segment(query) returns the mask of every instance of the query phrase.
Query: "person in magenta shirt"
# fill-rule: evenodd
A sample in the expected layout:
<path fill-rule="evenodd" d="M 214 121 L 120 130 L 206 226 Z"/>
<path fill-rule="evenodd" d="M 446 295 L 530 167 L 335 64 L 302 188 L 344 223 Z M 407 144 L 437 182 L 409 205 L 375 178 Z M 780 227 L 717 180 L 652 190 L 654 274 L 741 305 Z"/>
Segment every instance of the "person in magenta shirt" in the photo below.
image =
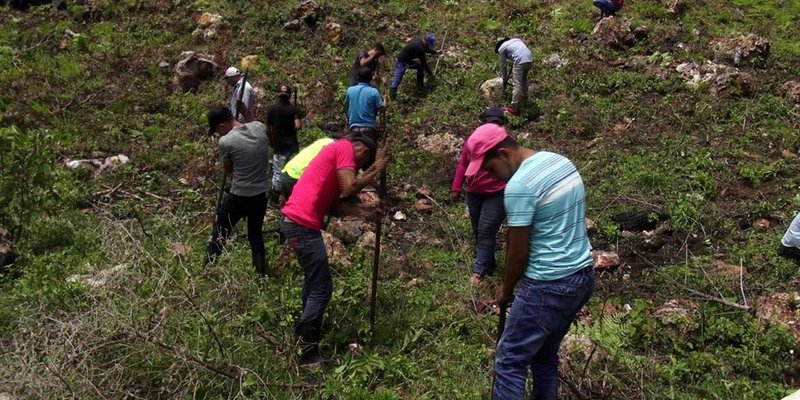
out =
<path fill-rule="evenodd" d="M 476 257 L 469 282 L 473 284 L 481 284 L 486 274 L 492 273 L 496 267 L 495 255 L 496 237 L 505 215 L 503 196 L 505 183 L 490 175 L 487 171 L 481 170 L 471 177 L 467 178 L 465 174 L 471 154 L 471 150 L 466 144 L 461 153 L 456 169 L 450 192 L 451 201 L 459 201 L 463 184 L 466 179 L 467 187 L 467 203 L 477 250 Z M 480 120 L 484 123 L 476 129 L 472 135 L 482 132 L 486 132 L 504 137 L 508 135 L 504 127 L 506 121 L 503 111 L 496 107 L 492 107 L 483 112 Z"/>
<path fill-rule="evenodd" d="M 303 365 L 319 364 L 328 360 L 320 355 L 319 345 L 323 315 L 332 294 L 332 279 L 325 246 L 321 233 L 324 217 L 328 214 L 339 216 L 372 216 L 377 210 L 342 200 L 355 195 L 375 178 L 386 166 L 388 159 L 385 149 L 376 150 L 376 143 L 370 138 L 359 135 L 337 141 L 324 147 L 311 162 L 300 177 L 284 207 L 281 211 L 284 217 L 280 227 L 304 272 L 302 295 L 303 311 L 296 327 L 296 332 L 302 352 L 299 363 Z M 358 177 L 358 169 L 366 170 Z"/>

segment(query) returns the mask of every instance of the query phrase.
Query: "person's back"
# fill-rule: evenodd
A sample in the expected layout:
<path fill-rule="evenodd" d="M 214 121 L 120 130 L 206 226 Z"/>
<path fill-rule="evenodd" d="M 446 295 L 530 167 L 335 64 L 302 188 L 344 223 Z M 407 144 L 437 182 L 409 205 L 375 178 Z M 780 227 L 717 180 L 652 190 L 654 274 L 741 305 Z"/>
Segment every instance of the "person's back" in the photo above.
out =
<path fill-rule="evenodd" d="M 521 39 L 513 38 L 504 42 L 500 47 L 498 52 L 500 56 L 513 61 L 513 63 L 518 64 L 532 62 L 532 55 L 528 47 Z"/>
<path fill-rule="evenodd" d="M 295 121 L 297 118 L 297 110 L 287 98 L 280 98 L 279 101 L 272 105 L 268 111 L 267 116 L 267 123 L 271 128 L 275 139 L 274 148 L 277 153 L 284 153 L 293 151 L 297 152 L 298 146 L 297 133 Z"/>
<path fill-rule="evenodd" d="M 295 180 L 299 179 L 302 174 L 311 162 L 324 147 L 334 142 L 334 139 L 330 138 L 320 138 L 304 148 L 294 157 L 287 163 L 282 171 Z"/>
<path fill-rule="evenodd" d="M 219 139 L 220 150 L 223 157 L 230 157 L 233 165 L 232 182 L 230 192 L 240 196 L 251 196 L 266 192 L 269 188 L 268 164 L 266 160 L 270 157 L 270 150 L 265 125 L 258 121 L 254 121 L 235 128 Z"/>
<path fill-rule="evenodd" d="M 362 81 L 358 85 L 348 88 L 345 97 L 345 102 L 348 108 L 348 124 L 350 128 L 360 126 L 377 128 L 377 111 L 385 106 L 377 89 Z"/>
<path fill-rule="evenodd" d="M 528 266 L 524 274 L 531 279 L 549 281 L 564 277 L 591 264 L 590 244 L 586 233 L 585 220 L 585 195 L 583 182 L 574 164 L 563 156 L 550 152 L 540 151 L 524 161 L 508 183 L 505 190 L 505 200 L 509 226 L 531 226 Z"/>
<path fill-rule="evenodd" d="M 322 228 L 323 218 L 339 195 L 340 190 L 336 172 L 341 169 L 356 169 L 354 148 L 350 140 L 342 139 L 326 146 L 313 159 L 300 177 L 284 207 L 280 212 L 295 223 L 304 227 L 318 230 Z"/>

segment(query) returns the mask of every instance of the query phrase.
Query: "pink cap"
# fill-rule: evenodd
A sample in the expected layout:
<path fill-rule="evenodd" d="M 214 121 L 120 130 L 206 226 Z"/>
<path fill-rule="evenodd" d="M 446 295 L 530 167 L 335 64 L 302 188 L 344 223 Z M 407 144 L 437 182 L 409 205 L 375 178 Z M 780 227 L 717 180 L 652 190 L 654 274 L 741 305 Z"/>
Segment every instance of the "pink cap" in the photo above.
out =
<path fill-rule="evenodd" d="M 487 123 L 477 128 L 470 136 L 465 143 L 464 150 L 468 152 L 469 156 L 469 163 L 465 173 L 466 176 L 471 176 L 476 174 L 483 164 L 485 154 L 499 143 L 510 136 L 507 132 L 504 127 L 498 125 L 493 123 Z"/>

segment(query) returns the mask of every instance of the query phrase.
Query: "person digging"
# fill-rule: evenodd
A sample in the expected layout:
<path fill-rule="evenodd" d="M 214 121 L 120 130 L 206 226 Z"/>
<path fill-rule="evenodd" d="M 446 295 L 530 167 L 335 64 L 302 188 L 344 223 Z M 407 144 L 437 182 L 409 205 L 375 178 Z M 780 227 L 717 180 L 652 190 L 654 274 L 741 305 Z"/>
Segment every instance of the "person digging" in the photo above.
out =
<path fill-rule="evenodd" d="M 285 164 L 300 150 L 296 132 L 302 127 L 301 119 L 298 110 L 290 101 L 292 94 L 291 88 L 285 84 L 280 84 L 277 90 L 277 102 L 270 107 L 267 113 L 267 131 L 269 140 L 273 147 L 271 190 L 269 196 L 270 204 L 277 205 L 281 192 L 281 175 Z"/>
<path fill-rule="evenodd" d="M 509 79 L 507 66 L 509 59 L 511 62 L 511 75 L 513 87 L 512 98 L 510 105 L 506 106 L 503 110 L 513 115 L 519 115 L 519 105 L 528 98 L 528 74 L 532 65 L 532 56 L 529 49 L 521 39 L 515 38 L 501 37 L 496 40 L 494 48 L 494 52 L 498 54 L 502 76 L 504 93 Z"/>
<path fill-rule="evenodd" d="M 505 211 L 503 203 L 503 191 L 506 185 L 504 181 L 500 180 L 485 170 L 479 170 L 467 180 L 467 192 L 466 199 L 476 246 L 476 258 L 472 268 L 472 274 L 468 282 L 475 285 L 482 285 L 485 276 L 492 273 L 496 267 L 495 253 L 497 233 L 505 217 Z M 504 127 L 506 119 L 502 110 L 496 107 L 491 107 L 484 111 L 480 117 L 482 124 L 474 131 L 473 135 L 489 135 L 493 134 L 501 138 L 509 136 Z M 465 181 L 465 174 L 472 149 L 465 146 L 462 151 L 456 167 L 455 175 L 450 190 L 450 198 L 453 203 L 460 200 L 462 187 Z"/>
<path fill-rule="evenodd" d="M 355 195 L 372 181 L 386 166 L 389 159 L 386 149 L 377 150 L 376 142 L 365 136 L 352 136 L 327 145 L 313 159 L 298 180 L 289 198 L 281 211 L 283 215 L 281 230 L 304 272 L 302 295 L 302 312 L 295 330 L 301 352 L 298 363 L 302 365 L 318 365 L 330 360 L 321 355 L 319 345 L 322 335 L 321 329 L 325 310 L 332 294 L 332 281 L 331 272 L 321 232 L 324 218 L 328 213 L 338 217 L 349 216 L 371 217 L 377 210 L 373 207 L 349 202 L 344 199 Z M 357 176 L 358 169 L 365 171 Z"/>
<path fill-rule="evenodd" d="M 350 86 L 355 86 L 360 82 L 359 73 L 362 67 L 366 67 L 370 69 L 371 73 L 371 77 L 368 83 L 374 81 L 376 86 L 380 79 L 378 71 L 381 57 L 385 55 L 385 50 L 382 44 L 378 42 L 374 42 L 368 49 L 359 51 L 355 59 L 351 68 L 351 77 Z"/>
<path fill-rule="evenodd" d="M 254 111 L 254 103 L 255 97 L 253 87 L 244 78 L 244 74 L 242 74 L 240 70 L 232 66 L 227 68 L 224 75 L 224 80 L 231 88 L 231 94 L 229 104 L 229 109 L 232 115 L 236 115 L 236 110 L 237 102 L 240 98 L 246 108 L 252 112 Z M 244 117 L 244 114 L 240 113 L 240 117 Z M 242 92 L 242 84 L 244 84 L 244 89 Z"/>
<path fill-rule="evenodd" d="M 424 94 L 424 76 L 427 72 L 430 80 L 436 78 L 428 65 L 426 58 L 426 54 L 438 54 L 434 47 L 436 38 L 435 34 L 431 33 L 427 33 L 424 37 L 418 37 L 413 39 L 401 49 L 397 56 L 393 78 L 390 87 L 390 100 L 396 100 L 397 90 L 401 83 L 406 69 L 414 69 L 417 71 L 416 82 L 417 90 Z"/>
<path fill-rule="evenodd" d="M 555 400 L 559 396 L 558 353 L 561 342 L 577 313 L 591 297 L 595 282 L 589 243 L 585 223 L 585 195 L 583 181 L 574 164 L 559 154 L 529 149 L 520 145 L 510 136 L 499 136 L 495 132 L 485 131 L 472 134 L 464 146 L 471 149 L 469 162 L 465 175 L 469 177 L 483 170 L 506 182 L 504 202 L 509 230 L 503 282 L 496 290 L 496 302 L 501 309 L 506 308 L 516 286 L 518 290 L 504 330 L 497 347 L 495 363 L 495 382 L 493 386 L 493 398 L 497 400 L 524 399 L 528 369 L 534 374 L 534 398 L 538 400 Z"/>
<path fill-rule="evenodd" d="M 366 67 L 362 67 L 359 71 L 359 84 L 349 87 L 346 91 L 344 102 L 347 113 L 348 126 L 351 134 L 360 134 L 368 136 L 373 140 L 378 141 L 380 136 L 377 123 L 377 115 L 386 108 L 384 99 L 376 88 L 370 85 L 370 81 L 372 78 L 372 72 L 370 68 Z"/>
<path fill-rule="evenodd" d="M 251 250 L 252 262 L 257 273 L 263 277 L 268 273 L 262 231 L 263 221 L 267 206 L 266 197 L 269 186 L 269 168 L 268 161 L 271 156 L 270 144 L 266 132 L 266 127 L 263 123 L 255 121 L 249 109 L 240 100 L 239 107 L 246 123 L 238 122 L 227 107 L 219 106 L 210 109 L 207 114 L 210 134 L 216 133 L 220 135 L 218 146 L 225 173 L 231 176 L 232 180 L 229 193 L 225 194 L 218 208 L 210 239 L 207 245 L 204 261 L 205 265 L 213 263 L 222 252 L 235 224 L 244 217 L 247 221 L 247 235 Z"/>

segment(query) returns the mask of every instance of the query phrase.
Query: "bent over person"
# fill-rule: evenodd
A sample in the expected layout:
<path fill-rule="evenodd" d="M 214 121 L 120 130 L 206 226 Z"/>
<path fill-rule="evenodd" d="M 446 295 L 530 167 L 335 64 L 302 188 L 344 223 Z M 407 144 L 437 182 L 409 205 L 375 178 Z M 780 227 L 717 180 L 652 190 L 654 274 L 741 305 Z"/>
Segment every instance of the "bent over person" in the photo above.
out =
<path fill-rule="evenodd" d="M 271 153 L 265 125 L 253 119 L 252 113 L 244 105 L 241 101 L 239 105 L 247 122 L 243 124 L 235 119 L 227 107 L 216 107 L 210 110 L 207 115 L 211 134 L 215 132 L 221 135 L 219 142 L 219 149 L 225 171 L 232 177 L 230 191 L 224 195 L 216 215 L 211 238 L 208 243 L 204 263 L 208 264 L 215 261 L 222 252 L 226 240 L 232 231 L 235 224 L 243 218 L 247 218 L 247 234 L 251 249 L 252 262 L 257 273 L 263 276 L 267 273 L 262 227 L 267 204 L 266 197 L 270 182 L 268 162 Z"/>
<path fill-rule="evenodd" d="M 385 167 L 388 159 L 384 150 L 379 151 L 376 157 L 376 142 L 364 136 L 352 136 L 348 139 L 341 139 L 324 147 L 303 172 L 281 212 L 284 217 L 280 228 L 293 249 L 304 274 L 302 293 L 303 311 L 296 327 L 296 332 L 302 353 L 298 363 L 304 365 L 317 364 L 328 360 L 320 355 L 319 342 L 322 337 L 321 327 L 325 310 L 332 294 L 332 279 L 325 246 L 321 232 L 325 215 L 330 213 L 336 216 L 370 216 L 376 210 L 341 200 L 356 194 L 373 180 Z M 358 170 L 366 168 L 374 158 L 374 164 L 360 176 L 356 175 Z"/>
<path fill-rule="evenodd" d="M 528 369 L 532 371 L 534 379 L 534 398 L 538 400 L 557 400 L 559 383 L 558 366 L 558 352 L 561 342 L 577 313 L 589 299 L 594 289 L 594 273 L 585 223 L 585 197 L 583 181 L 575 166 L 566 158 L 558 154 L 544 151 L 536 151 L 520 146 L 511 136 L 499 137 L 492 132 L 475 133 L 467 140 L 466 145 L 473 149 L 466 175 L 471 176 L 484 169 L 507 183 L 504 194 L 504 201 L 509 229 L 508 246 L 503 284 L 497 288 L 496 299 L 499 306 L 507 305 L 516 286 L 517 294 L 504 331 L 497 346 L 493 395 L 498 400 L 523 399 Z"/>

